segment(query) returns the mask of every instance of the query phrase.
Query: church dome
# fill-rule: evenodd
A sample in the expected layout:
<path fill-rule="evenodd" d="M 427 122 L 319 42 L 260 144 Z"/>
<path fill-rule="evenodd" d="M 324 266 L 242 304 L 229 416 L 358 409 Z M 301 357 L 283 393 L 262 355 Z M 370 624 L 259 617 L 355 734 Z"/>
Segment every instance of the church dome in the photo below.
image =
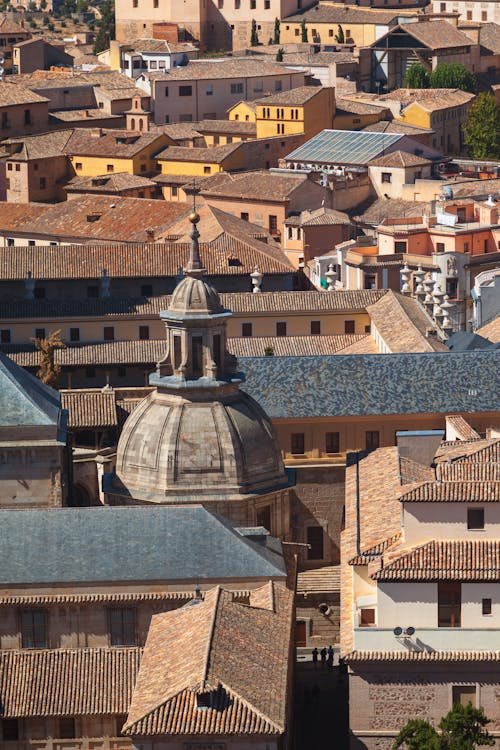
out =
<path fill-rule="evenodd" d="M 195 314 L 196 316 L 210 314 L 218 314 L 225 311 L 222 305 L 218 294 L 214 287 L 208 283 L 205 279 L 191 276 L 186 276 L 178 285 L 175 289 L 172 296 L 169 307 L 169 312 L 175 315 L 185 316 L 191 314 Z"/>
<path fill-rule="evenodd" d="M 236 387 L 228 386 L 225 395 L 219 393 L 216 399 L 191 398 L 159 389 L 153 392 L 141 402 L 127 419 L 118 444 L 115 480 L 115 487 L 121 495 L 123 490 L 133 498 L 147 502 L 201 502 L 239 499 L 242 495 L 272 491 L 288 484 L 273 426 L 259 405 L 249 396 Z"/>

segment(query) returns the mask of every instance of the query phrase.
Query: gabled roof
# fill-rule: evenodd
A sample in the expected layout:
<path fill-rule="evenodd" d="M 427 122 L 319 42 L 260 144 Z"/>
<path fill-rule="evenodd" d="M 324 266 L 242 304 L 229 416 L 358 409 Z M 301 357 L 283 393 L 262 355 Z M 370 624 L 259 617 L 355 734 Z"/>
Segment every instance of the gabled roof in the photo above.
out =
<path fill-rule="evenodd" d="M 51 158 L 58 156 L 62 156 L 69 140 L 73 133 L 73 129 L 68 129 L 28 136 L 24 136 L 6 139 L 2 143 L 2 145 L 11 145 L 20 149 L 12 154 L 8 159 L 13 161 L 34 159 Z"/>
<path fill-rule="evenodd" d="M 342 23 L 351 24 L 389 24 L 397 19 L 402 15 L 402 9 L 397 9 L 393 10 L 360 8 L 335 4 L 325 3 L 320 2 L 301 10 L 297 13 L 289 16 L 283 21 L 287 23 L 299 23 L 304 19 L 307 24 L 317 24 L 321 23 L 334 24 Z"/>
<path fill-rule="evenodd" d="M 404 551 L 399 557 L 391 559 L 372 575 L 375 580 L 384 581 L 500 581 L 500 541 L 487 541 L 446 540 L 442 541 L 432 541 L 411 550 Z"/>
<path fill-rule="evenodd" d="M 280 735 L 286 730 L 289 658 L 293 607 L 293 592 L 280 585 L 270 582 L 263 587 L 251 592 L 249 605 L 235 602 L 231 593 L 218 587 L 206 593 L 204 601 L 194 602 L 180 609 L 153 616 L 136 685 L 124 730 L 126 735 L 145 736 Z M 197 697 L 202 693 L 210 699 L 207 707 L 197 708 Z"/>
<path fill-rule="evenodd" d="M 369 166 L 392 167 L 392 168 L 401 167 L 405 168 L 432 164 L 431 160 L 416 155 L 398 150 L 378 157 L 369 162 Z"/>
<path fill-rule="evenodd" d="M 256 200 L 268 200 L 283 201 L 289 199 L 293 192 L 309 181 L 307 175 L 281 172 L 274 172 L 266 170 L 257 170 L 241 173 L 222 173 L 205 186 L 201 185 L 201 193 L 208 198 L 212 197 L 221 197 Z M 187 152 L 194 149 L 186 149 Z M 210 153 L 215 149 L 210 149 Z"/>
<path fill-rule="evenodd" d="M 256 578 L 284 578 L 285 570 L 280 543 L 268 537 L 266 545 L 258 544 L 243 536 L 226 520 L 200 506 L 108 507 L 98 508 L 68 508 L 0 511 L 0 581 L 4 586 L 23 584 L 55 584 L 114 581 L 214 580 Z"/>
<path fill-rule="evenodd" d="M 182 161 L 189 162 L 222 163 L 230 154 L 242 147 L 242 142 L 235 142 L 237 143 L 226 144 L 215 146 L 208 148 L 176 146 L 169 146 L 157 154 L 155 158 L 159 161 Z"/>
<path fill-rule="evenodd" d="M 323 90 L 329 87 L 323 87 L 302 86 L 272 94 L 266 97 L 256 100 L 256 104 L 261 106 L 274 105 L 279 105 L 300 106 L 304 104 L 314 97 Z"/>
<path fill-rule="evenodd" d="M 99 157 L 126 158 L 130 159 L 138 155 L 151 146 L 156 145 L 159 149 L 163 148 L 168 141 L 165 135 L 153 131 L 145 133 L 134 132 L 125 130 L 112 130 L 81 128 L 75 128 L 65 147 L 65 153 L 71 156 L 81 155 Z"/>
<path fill-rule="evenodd" d="M 2 81 L 0 83 L 0 107 L 29 104 L 42 103 L 50 101 L 47 98 L 40 95 L 28 88 Z M 3 32 L 0 26 L 0 34 Z"/>
<path fill-rule="evenodd" d="M 0 352 L 0 427 L 33 426 L 59 426 L 61 419 L 61 406 L 60 397 L 58 393 L 24 370 L 4 354 Z"/>
<path fill-rule="evenodd" d="M 265 61 L 251 57 L 239 58 L 235 56 L 222 59 L 214 60 L 190 60 L 186 66 L 178 66 L 169 70 L 168 72 L 146 73 L 145 76 L 151 80 L 166 82 L 168 86 L 169 81 L 188 81 L 232 78 L 263 77 L 267 75 L 282 76 L 289 74 L 297 74 L 304 71 L 294 70 L 278 64 L 274 61 Z"/>
<path fill-rule="evenodd" d="M 366 309 L 371 320 L 388 349 L 393 353 L 402 352 L 419 352 L 446 351 L 447 347 L 437 339 L 426 337 L 426 330 L 432 326 L 432 322 L 420 305 L 415 299 L 401 295 L 389 290 L 382 298 Z"/>
<path fill-rule="evenodd" d="M 123 714 L 127 712 L 138 671 L 142 648 L 114 648 L 19 650 L 0 650 L 0 699 L 2 718 L 7 718 L 104 715 Z"/>
<path fill-rule="evenodd" d="M 500 25 L 496 23 L 491 22 L 480 24 L 480 34 L 481 54 L 492 55 L 496 55 L 500 54 Z"/>
<path fill-rule="evenodd" d="M 500 313 L 492 320 L 477 330 L 477 333 L 495 343 L 500 343 Z"/>
<path fill-rule="evenodd" d="M 389 32 L 372 43 L 371 47 L 377 48 L 381 46 L 380 43 L 388 37 L 401 35 L 401 33 L 405 33 L 430 49 L 434 50 L 458 47 L 470 47 L 473 43 L 470 37 L 446 20 L 438 19 L 434 20 L 428 20 L 415 23 L 406 23 L 392 28 Z"/>

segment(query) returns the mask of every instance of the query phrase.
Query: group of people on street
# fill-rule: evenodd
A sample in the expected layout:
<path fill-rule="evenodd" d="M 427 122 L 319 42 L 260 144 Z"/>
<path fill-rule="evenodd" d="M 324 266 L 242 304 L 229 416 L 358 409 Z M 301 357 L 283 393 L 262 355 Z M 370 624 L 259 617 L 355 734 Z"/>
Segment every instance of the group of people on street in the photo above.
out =
<path fill-rule="evenodd" d="M 312 659 L 314 668 L 316 669 L 318 664 L 318 655 L 320 658 L 321 664 L 321 668 L 324 669 L 327 667 L 329 671 L 333 671 L 334 657 L 334 650 L 331 644 L 328 648 L 324 647 L 319 651 L 315 646 L 312 652 Z"/>

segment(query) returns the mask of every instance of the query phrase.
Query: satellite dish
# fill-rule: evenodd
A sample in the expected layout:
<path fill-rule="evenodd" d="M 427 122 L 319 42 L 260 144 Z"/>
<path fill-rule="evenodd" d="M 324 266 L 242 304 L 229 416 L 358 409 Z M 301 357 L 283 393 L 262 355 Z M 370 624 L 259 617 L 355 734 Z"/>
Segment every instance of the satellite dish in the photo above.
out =
<path fill-rule="evenodd" d="M 405 629 L 405 635 L 412 636 L 413 636 L 415 632 L 415 628 L 410 626 Z"/>
<path fill-rule="evenodd" d="M 403 632 L 403 630 L 401 627 L 397 626 L 393 629 L 394 636 L 401 636 Z"/>

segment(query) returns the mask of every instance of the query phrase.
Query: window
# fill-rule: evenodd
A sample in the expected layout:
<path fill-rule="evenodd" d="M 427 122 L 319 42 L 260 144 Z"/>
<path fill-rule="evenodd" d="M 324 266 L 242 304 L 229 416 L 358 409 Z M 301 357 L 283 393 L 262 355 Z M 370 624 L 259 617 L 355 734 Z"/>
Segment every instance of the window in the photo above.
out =
<path fill-rule="evenodd" d="M 203 169 L 204 174 L 211 174 L 211 167 L 205 165 Z"/>
<path fill-rule="evenodd" d="M 173 339 L 174 349 L 174 369 L 178 369 L 181 363 L 182 353 L 182 343 L 180 335 L 174 335 Z"/>
<path fill-rule="evenodd" d="M 492 613 L 492 599 L 490 598 L 483 598 L 482 601 L 482 615 L 491 615 Z"/>
<path fill-rule="evenodd" d="M 230 85 L 230 90 L 231 94 L 239 94 L 243 93 L 243 83 L 233 83 L 231 84 Z"/>
<path fill-rule="evenodd" d="M 156 70 L 157 68 L 157 61 L 153 60 L 152 59 L 149 63 L 149 69 L 152 70 Z"/>
<path fill-rule="evenodd" d="M 214 135 L 213 138 L 213 143 L 214 145 L 218 145 L 220 141 L 220 137 L 218 135 Z"/>
<path fill-rule="evenodd" d="M 468 686 L 460 685 L 452 685 L 452 699 L 453 705 L 460 704 L 466 706 L 470 701 L 475 708 L 476 705 L 476 687 L 472 685 L 466 685 Z"/>
<path fill-rule="evenodd" d="M 186 85 L 182 86 L 179 86 L 179 96 L 192 96 L 192 86 L 190 85 Z"/>
<path fill-rule="evenodd" d="M 439 253 L 443 253 L 445 250 L 445 244 L 441 242 L 438 242 L 436 246 L 437 252 Z"/>
<path fill-rule="evenodd" d="M 94 379 L 96 376 L 96 368 L 93 366 L 88 366 L 85 371 L 86 377 L 86 378 L 90 379 Z"/>
<path fill-rule="evenodd" d="M 304 455 L 305 439 L 304 433 L 291 433 L 291 453 L 294 455 Z"/>
<path fill-rule="evenodd" d="M 467 11 L 466 15 L 466 19 L 468 20 L 472 20 L 472 11 Z"/>
<path fill-rule="evenodd" d="M 2 735 L 2 739 L 5 741 L 17 741 L 19 738 L 19 727 L 17 719 L 1 719 Z"/>
<path fill-rule="evenodd" d="M 219 9 L 222 9 L 224 6 L 224 0 L 217 0 L 217 4 Z"/>
<path fill-rule="evenodd" d="M 11 342 L 11 333 L 10 329 L 2 329 L 0 332 L 0 343 L 5 344 L 7 344 Z"/>
<path fill-rule="evenodd" d="M 461 627 L 461 586 L 460 582 L 452 582 L 442 583 L 438 582 L 438 627 Z"/>
<path fill-rule="evenodd" d="M 149 340 L 150 336 L 149 331 L 149 326 L 147 325 L 141 325 L 143 326 L 139 326 L 139 339 L 142 340 Z"/>
<path fill-rule="evenodd" d="M 46 189 L 46 178 L 44 177 L 40 177 L 39 184 L 40 189 L 42 190 Z"/>
<path fill-rule="evenodd" d="M 131 608 L 110 609 L 110 646 L 132 646 L 136 645 L 136 614 L 135 609 Z"/>
<path fill-rule="evenodd" d="M 481 11 L 481 21 L 485 22 L 486 20 L 487 22 L 487 11 Z"/>
<path fill-rule="evenodd" d="M 153 288 L 152 284 L 145 284 L 141 285 L 141 296 L 148 297 L 152 296 L 153 292 Z"/>
<path fill-rule="evenodd" d="M 344 323 L 344 334 L 354 334 L 355 332 L 355 321 L 353 320 L 345 320 Z"/>
<path fill-rule="evenodd" d="M 360 621 L 359 623 L 360 627 L 369 627 L 375 625 L 375 608 L 365 608 L 360 610 Z"/>
<path fill-rule="evenodd" d="M 276 323 L 276 336 L 283 337 L 287 335 L 287 323 L 283 321 Z"/>
<path fill-rule="evenodd" d="M 480 530 L 484 529 L 484 508 L 467 508 L 467 528 L 470 530 Z"/>
<path fill-rule="evenodd" d="M 78 162 L 76 162 L 75 165 L 75 169 L 77 170 L 81 170 L 82 168 L 82 163 Z"/>
<path fill-rule="evenodd" d="M 405 241 L 396 241 L 395 244 L 395 253 L 406 253 L 407 249 L 407 242 Z"/>
<path fill-rule="evenodd" d="M 251 337 L 253 333 L 253 324 L 250 322 L 245 322 L 247 323 L 242 323 L 241 333 L 242 337 Z"/>
<path fill-rule="evenodd" d="M 320 335 L 321 333 L 321 321 L 311 321 L 310 324 L 310 334 L 313 335 Z"/>
<path fill-rule="evenodd" d="M 7 238 L 7 246 L 10 247 L 14 246 L 15 242 L 14 238 Z"/>
<path fill-rule="evenodd" d="M 249 216 L 248 212 L 241 212 L 240 214 L 240 218 L 245 221 L 249 221 Z"/>
<path fill-rule="evenodd" d="M 115 337 L 114 332 L 114 326 L 105 326 L 103 330 L 103 337 L 104 341 L 113 341 Z"/>
<path fill-rule="evenodd" d="M 132 0 L 132 4 L 133 8 L 137 8 L 138 6 L 138 0 Z"/>
<path fill-rule="evenodd" d="M 250 9 L 252 10 L 256 9 L 256 0 L 250 0 Z"/>
<path fill-rule="evenodd" d="M 70 328 L 70 341 L 73 342 L 79 342 L 80 340 L 80 329 L 77 327 L 72 327 L 74 328 Z"/>
<path fill-rule="evenodd" d="M 368 451 L 375 450 L 379 448 L 380 440 L 380 435 L 379 431 L 366 431 L 365 436 L 365 446 Z"/>
<path fill-rule="evenodd" d="M 449 297 L 453 299 L 457 297 L 458 289 L 458 279 L 446 279 L 446 293 Z"/>
<path fill-rule="evenodd" d="M 279 80 L 275 80 L 275 91 L 278 92 L 282 91 L 282 81 L 280 78 Z"/>
<path fill-rule="evenodd" d="M 256 525 L 264 527 L 267 531 L 271 532 L 271 507 L 269 505 L 257 510 L 256 515 Z"/>
<path fill-rule="evenodd" d="M 340 453 L 340 432 L 327 432 L 325 436 L 325 447 L 327 453 Z"/>
<path fill-rule="evenodd" d="M 164 96 L 167 97 L 169 96 L 169 91 L 168 86 L 166 86 L 164 92 Z M 169 120 L 166 120 L 166 122 L 169 122 Z"/>
<path fill-rule="evenodd" d="M 8 171 L 12 171 L 12 166 L 13 166 L 11 162 L 9 162 L 7 166 Z"/>
<path fill-rule="evenodd" d="M 323 528 L 320 526 L 307 527 L 307 543 L 309 546 L 307 553 L 307 560 L 318 560 L 324 557 Z"/>
<path fill-rule="evenodd" d="M 376 289 L 377 287 L 377 278 L 376 274 L 366 274 L 365 272 L 364 277 L 364 289 Z"/>
<path fill-rule="evenodd" d="M 264 0 L 264 9 L 270 9 L 270 0 Z"/>
<path fill-rule="evenodd" d="M 59 720 L 59 732 L 58 737 L 61 739 L 72 739 L 76 737 L 75 719 L 72 717 L 64 717 Z"/>
<path fill-rule="evenodd" d="M 206 88 L 206 95 L 209 96 L 213 95 L 213 86 L 212 84 L 208 84 Z"/>
<path fill-rule="evenodd" d="M 273 215 L 269 215 L 268 222 L 269 233 L 272 235 L 276 235 L 277 233 L 277 216 Z"/>
<path fill-rule="evenodd" d="M 234 7 L 236 10 L 240 9 L 241 4 L 241 0 L 234 0 Z"/>
<path fill-rule="evenodd" d="M 38 339 L 45 339 L 45 337 L 46 333 L 45 328 L 36 328 L 35 331 L 35 338 Z"/>
<path fill-rule="evenodd" d="M 39 648 L 48 648 L 47 625 L 47 613 L 42 610 L 28 610 L 21 613 L 21 632 L 22 648 L 32 649 Z"/>
<path fill-rule="evenodd" d="M 383 183 L 391 183 L 392 181 L 392 173 L 386 172 L 382 172 L 381 177 L 382 184 Z"/>
<path fill-rule="evenodd" d="M 440 12 L 446 12 L 446 4 L 445 2 L 441 2 L 440 5 Z"/>
<path fill-rule="evenodd" d="M 107 173 L 111 173 L 114 172 L 114 165 L 112 164 L 107 164 Z"/>

